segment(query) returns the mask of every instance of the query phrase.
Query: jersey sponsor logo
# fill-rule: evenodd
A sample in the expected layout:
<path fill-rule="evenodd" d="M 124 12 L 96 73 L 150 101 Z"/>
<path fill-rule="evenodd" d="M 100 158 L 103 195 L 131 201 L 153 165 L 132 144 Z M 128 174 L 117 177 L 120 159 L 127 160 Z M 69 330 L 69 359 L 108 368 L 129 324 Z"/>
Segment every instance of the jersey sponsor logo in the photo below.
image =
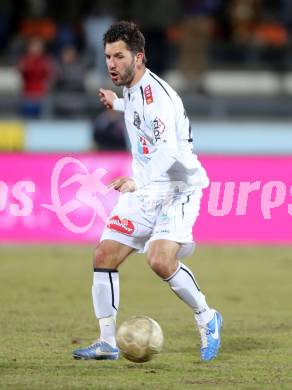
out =
<path fill-rule="evenodd" d="M 157 117 L 151 122 L 152 131 L 153 129 L 154 137 L 156 142 L 160 140 L 161 140 L 161 135 L 165 130 L 165 125 L 161 119 Z"/>
<path fill-rule="evenodd" d="M 150 84 L 148 85 L 144 88 L 144 93 L 147 106 L 148 105 L 152 103 L 153 103 L 153 97 L 151 88 Z"/>
<path fill-rule="evenodd" d="M 141 142 L 138 142 L 138 149 L 139 153 L 144 154 L 149 154 L 149 149 L 148 147 L 146 138 L 142 136 L 140 136 L 139 141 Z"/>
<path fill-rule="evenodd" d="M 140 129 L 141 124 L 141 120 L 139 115 L 138 112 L 135 111 L 134 114 L 134 121 L 133 123 L 136 128 Z"/>
<path fill-rule="evenodd" d="M 116 215 L 112 217 L 111 217 L 107 224 L 107 227 L 112 230 L 115 230 L 121 233 L 128 235 L 132 235 L 135 229 L 134 228 L 134 224 L 129 220 L 125 218 L 120 218 L 120 217 Z"/>

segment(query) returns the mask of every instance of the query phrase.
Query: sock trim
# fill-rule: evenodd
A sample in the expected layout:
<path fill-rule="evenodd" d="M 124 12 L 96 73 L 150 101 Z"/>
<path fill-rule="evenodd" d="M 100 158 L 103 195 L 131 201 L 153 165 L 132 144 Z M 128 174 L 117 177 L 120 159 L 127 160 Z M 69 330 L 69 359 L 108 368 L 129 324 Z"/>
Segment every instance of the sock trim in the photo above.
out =
<path fill-rule="evenodd" d="M 112 306 L 117 312 L 117 308 L 115 306 L 114 291 L 112 277 L 112 272 L 107 272 L 109 273 L 109 277 L 111 289 L 112 301 Z M 117 272 L 116 270 L 115 272 Z"/>
<path fill-rule="evenodd" d="M 101 268 L 95 268 L 94 266 L 94 272 L 103 272 L 116 273 L 119 271 L 115 269 Z"/>
<path fill-rule="evenodd" d="M 191 278 L 193 281 L 195 285 L 199 292 L 200 291 L 201 291 L 193 276 L 187 269 L 183 268 L 183 266 L 179 267 L 181 268 L 181 270 L 185 271 Z"/>
<path fill-rule="evenodd" d="M 178 266 L 178 267 L 174 273 L 167 278 L 163 279 L 163 281 L 168 282 L 174 277 L 175 277 L 180 270 L 181 266 L 180 262 Z"/>

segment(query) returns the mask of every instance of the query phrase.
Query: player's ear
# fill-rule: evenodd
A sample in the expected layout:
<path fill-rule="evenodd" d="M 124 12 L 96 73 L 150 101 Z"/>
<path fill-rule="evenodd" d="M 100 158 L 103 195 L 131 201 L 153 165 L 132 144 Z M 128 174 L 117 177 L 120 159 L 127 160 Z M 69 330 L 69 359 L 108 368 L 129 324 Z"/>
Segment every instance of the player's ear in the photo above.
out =
<path fill-rule="evenodd" d="M 144 57 L 144 53 L 140 52 L 139 51 L 136 55 L 136 60 L 137 64 L 142 64 L 143 62 Z"/>

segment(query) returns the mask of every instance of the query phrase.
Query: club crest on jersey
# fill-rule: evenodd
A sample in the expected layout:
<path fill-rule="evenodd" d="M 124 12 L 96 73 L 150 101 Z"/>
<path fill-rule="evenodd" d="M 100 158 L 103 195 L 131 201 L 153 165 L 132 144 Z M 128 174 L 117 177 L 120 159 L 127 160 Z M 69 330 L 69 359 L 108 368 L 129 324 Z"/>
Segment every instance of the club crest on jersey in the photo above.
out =
<path fill-rule="evenodd" d="M 150 84 L 148 85 L 144 88 L 144 93 L 147 106 L 148 105 L 152 103 L 153 101 L 152 91 L 151 88 Z"/>
<path fill-rule="evenodd" d="M 139 115 L 138 112 L 135 111 L 134 114 L 134 123 L 133 121 L 134 126 L 138 129 L 140 129 L 141 124 L 141 120 Z"/>
<path fill-rule="evenodd" d="M 112 230 L 115 230 L 121 233 L 128 235 L 132 235 L 135 229 L 134 226 L 133 222 L 125 218 L 120 217 L 116 215 L 112 217 L 111 217 L 108 222 L 107 225 L 108 228 Z"/>
<path fill-rule="evenodd" d="M 158 117 L 157 117 L 151 122 L 151 126 L 154 134 L 155 140 L 156 142 L 161 139 L 161 135 L 165 130 L 165 125 L 162 120 Z"/>

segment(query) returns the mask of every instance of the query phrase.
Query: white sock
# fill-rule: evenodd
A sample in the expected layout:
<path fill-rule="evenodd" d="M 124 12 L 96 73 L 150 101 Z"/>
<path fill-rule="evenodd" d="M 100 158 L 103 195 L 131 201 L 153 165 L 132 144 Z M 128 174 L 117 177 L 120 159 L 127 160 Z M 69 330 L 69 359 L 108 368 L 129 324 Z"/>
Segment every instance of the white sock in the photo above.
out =
<path fill-rule="evenodd" d="M 213 317 L 215 313 L 215 310 L 213 309 L 209 309 L 197 314 L 195 314 L 195 320 L 196 320 L 198 324 L 202 325 L 206 325 Z"/>
<path fill-rule="evenodd" d="M 116 330 L 116 324 L 115 317 L 111 316 L 112 317 L 103 318 L 99 319 L 100 333 L 100 340 L 105 341 L 111 345 L 111 346 L 116 347 L 116 340 L 115 336 Z"/>
<path fill-rule="evenodd" d="M 168 282 L 171 288 L 177 296 L 185 302 L 188 306 L 192 308 L 197 315 L 199 315 L 210 310 L 206 302 L 205 296 L 201 292 L 199 287 L 191 270 L 183 264 L 179 263 L 177 270 L 168 278 L 163 280 Z"/>
<path fill-rule="evenodd" d="M 119 305 L 119 275 L 117 270 L 107 269 L 94 269 L 92 292 L 94 311 L 96 316 L 99 321 L 100 329 L 100 339 L 109 343 L 114 347 L 116 346 L 115 335 L 116 328 L 115 325 L 115 321 Z"/>

